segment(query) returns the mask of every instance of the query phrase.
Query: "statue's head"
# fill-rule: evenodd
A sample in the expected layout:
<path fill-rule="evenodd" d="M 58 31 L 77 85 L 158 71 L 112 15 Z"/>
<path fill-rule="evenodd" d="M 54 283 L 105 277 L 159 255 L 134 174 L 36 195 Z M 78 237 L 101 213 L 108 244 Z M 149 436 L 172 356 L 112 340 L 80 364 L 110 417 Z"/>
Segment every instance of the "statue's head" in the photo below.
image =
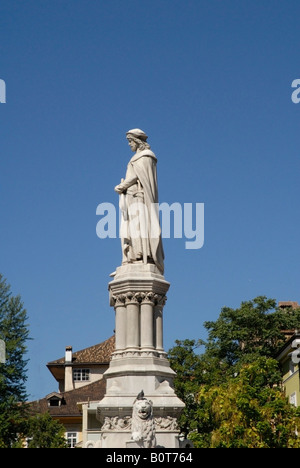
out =
<path fill-rule="evenodd" d="M 126 134 L 126 137 L 128 141 L 130 147 L 133 152 L 140 151 L 151 148 L 150 147 L 150 146 L 147 142 L 147 140 L 148 136 L 142 130 L 138 129 L 131 129 L 133 130 L 129 130 Z"/>
<path fill-rule="evenodd" d="M 148 419 L 152 416 L 153 412 L 153 406 L 151 401 L 145 398 L 144 399 L 136 400 L 133 407 L 133 413 L 135 418 L 139 418 L 141 420 L 146 420 Z"/>

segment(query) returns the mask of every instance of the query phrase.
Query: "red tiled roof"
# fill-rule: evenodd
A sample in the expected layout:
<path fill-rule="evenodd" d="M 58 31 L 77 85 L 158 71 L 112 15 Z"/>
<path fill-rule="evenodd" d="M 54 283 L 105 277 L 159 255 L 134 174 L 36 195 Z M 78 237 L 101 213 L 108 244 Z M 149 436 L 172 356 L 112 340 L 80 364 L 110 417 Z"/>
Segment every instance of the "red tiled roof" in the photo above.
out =
<path fill-rule="evenodd" d="M 48 411 L 52 417 L 60 417 L 64 416 L 73 417 L 81 417 L 81 414 L 76 403 L 87 401 L 100 401 L 104 396 L 106 389 L 106 384 L 104 378 L 99 381 L 97 381 L 77 389 L 61 393 L 62 399 L 61 406 L 48 406 L 48 399 L 45 398 L 31 402 L 30 407 L 33 413 L 44 413 Z"/>
<path fill-rule="evenodd" d="M 98 344 L 84 349 L 73 353 L 73 364 L 86 364 L 90 363 L 105 364 L 110 362 L 112 354 L 115 348 L 115 335 L 103 342 Z M 63 365 L 65 362 L 65 357 L 52 361 L 47 364 L 47 366 L 58 365 Z"/>
<path fill-rule="evenodd" d="M 284 308 L 288 308 L 290 307 L 295 310 L 296 309 L 300 307 L 300 305 L 295 301 L 282 301 L 278 302 L 278 307 L 284 309 Z"/>

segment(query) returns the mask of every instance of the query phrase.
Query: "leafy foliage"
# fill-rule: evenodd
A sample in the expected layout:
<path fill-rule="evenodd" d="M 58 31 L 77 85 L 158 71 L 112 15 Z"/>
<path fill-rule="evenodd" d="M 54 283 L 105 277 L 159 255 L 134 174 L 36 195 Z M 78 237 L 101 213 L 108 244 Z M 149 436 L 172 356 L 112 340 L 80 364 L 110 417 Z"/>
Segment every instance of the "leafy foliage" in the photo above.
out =
<path fill-rule="evenodd" d="M 288 403 L 281 388 L 281 375 L 278 363 L 273 358 L 285 341 L 283 330 L 299 328 L 300 318 L 300 310 L 286 310 L 276 309 L 276 300 L 258 297 L 251 301 L 243 302 L 239 309 L 223 308 L 219 317 L 215 322 L 210 321 L 204 324 L 208 332 L 208 342 L 190 340 L 178 341 L 169 353 L 172 368 L 176 371 L 175 388 L 178 396 L 185 402 L 186 406 L 179 422 L 181 431 L 192 440 L 197 447 L 291 447 L 298 446 L 298 440 L 295 436 L 295 429 L 299 423 L 298 411 Z M 205 350 L 203 354 L 198 353 L 200 345 L 205 345 Z"/>
<path fill-rule="evenodd" d="M 272 378 L 277 372 L 277 362 L 269 358 L 259 358 L 258 362 L 242 366 L 240 374 L 236 377 L 230 379 L 221 386 L 201 386 L 198 395 L 198 401 L 202 411 L 202 417 L 209 421 L 212 429 L 209 433 L 195 433 L 190 435 L 196 446 L 206 448 L 300 448 L 300 439 L 295 435 L 300 422 L 300 411 L 289 403 L 282 390 Z"/>
<path fill-rule="evenodd" d="M 223 308 L 219 317 L 216 322 L 205 322 L 204 325 L 209 332 L 209 336 L 207 346 L 207 353 L 212 355 L 232 366 L 238 362 L 243 362 L 263 356 L 273 357 L 276 352 L 283 344 L 285 340 L 283 330 L 298 328 L 300 319 L 300 310 L 289 312 L 279 309 L 275 309 L 276 301 L 272 299 L 268 299 L 264 297 L 258 297 L 251 301 L 243 302 L 239 309 L 233 309 L 226 307 Z"/>
<path fill-rule="evenodd" d="M 28 448 L 67 448 L 67 443 L 64 434 L 65 430 L 63 425 L 59 421 L 53 420 L 49 413 L 45 413 L 31 417 L 28 422 L 27 435 L 29 439 L 28 444 Z"/>
<path fill-rule="evenodd" d="M 67 447 L 63 435 L 64 429 L 61 424 L 53 420 L 49 414 L 31 416 L 26 401 L 27 360 L 25 358 L 27 348 L 26 344 L 29 338 L 29 332 L 27 324 L 27 313 L 19 296 L 13 297 L 9 285 L 0 273 L 0 337 L 6 344 L 6 362 L 0 365 L 0 448 L 22 448 L 26 439 L 31 438 L 30 447 L 51 448 L 58 448 Z"/>
<path fill-rule="evenodd" d="M 15 297 L 11 295 L 10 288 L 1 274 L 0 277 L 0 338 L 6 343 L 6 360 L 5 364 L 0 364 L 0 448 L 9 448 L 18 445 L 18 437 L 23 428 L 26 411 L 26 371 L 27 361 L 23 358 L 26 351 L 26 343 L 29 338 L 29 332 L 26 325 L 27 315 L 19 296 Z"/>
<path fill-rule="evenodd" d="M 197 403 L 195 397 L 198 391 L 199 383 L 203 383 L 203 368 L 201 360 L 195 351 L 204 344 L 201 340 L 197 341 L 193 340 L 186 340 L 184 341 L 176 341 L 176 346 L 169 351 L 169 357 L 171 366 L 176 373 L 175 385 L 177 396 L 185 402 L 186 406 L 184 411 L 180 419 L 180 424 L 182 432 L 186 434 L 192 429 L 196 429 L 195 420 L 191 420 L 190 415 L 195 413 L 197 410 Z"/>

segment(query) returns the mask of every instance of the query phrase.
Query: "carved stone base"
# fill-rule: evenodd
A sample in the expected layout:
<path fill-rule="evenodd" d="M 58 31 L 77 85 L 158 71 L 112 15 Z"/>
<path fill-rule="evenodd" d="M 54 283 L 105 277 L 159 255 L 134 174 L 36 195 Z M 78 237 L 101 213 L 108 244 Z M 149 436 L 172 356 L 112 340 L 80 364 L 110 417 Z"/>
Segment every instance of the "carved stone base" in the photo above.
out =
<path fill-rule="evenodd" d="M 131 419 L 114 417 L 110 418 L 106 417 L 104 425 L 102 427 L 100 438 L 97 445 L 100 448 L 145 448 L 142 441 L 134 441 L 131 437 Z M 165 417 L 155 417 L 155 427 L 156 447 L 175 448 L 180 448 L 179 433 L 177 422 L 177 418 Z M 124 428 L 121 426 L 128 424 L 128 428 Z"/>
<path fill-rule="evenodd" d="M 131 432 L 132 426 L 132 417 L 130 416 L 121 417 L 115 416 L 117 417 L 105 417 L 104 422 L 102 426 L 102 431 L 113 432 L 118 432 L 122 431 L 127 432 Z M 178 431 L 178 426 L 177 419 L 173 417 L 168 416 L 164 417 L 155 417 L 154 419 L 156 431 L 162 432 L 169 431 Z"/>

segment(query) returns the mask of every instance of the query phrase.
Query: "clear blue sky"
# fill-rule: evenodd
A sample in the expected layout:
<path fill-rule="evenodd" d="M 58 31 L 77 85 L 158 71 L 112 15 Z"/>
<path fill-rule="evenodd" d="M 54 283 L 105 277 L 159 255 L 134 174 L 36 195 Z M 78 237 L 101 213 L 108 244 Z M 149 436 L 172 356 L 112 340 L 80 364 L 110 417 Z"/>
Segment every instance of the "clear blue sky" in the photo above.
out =
<path fill-rule="evenodd" d="M 300 78 L 299 29 L 300 5 L 298 0 L 225 1 L 207 0 L 63 0 L 2 0 L 0 6 L 0 79 L 5 80 L 7 88 L 6 104 L 0 104 L 1 140 L 0 199 L 0 270 L 11 285 L 13 293 L 21 295 L 28 313 L 30 330 L 28 388 L 31 399 L 41 398 L 58 387 L 45 366 L 47 362 L 63 356 L 66 344 L 78 350 L 105 340 L 114 332 L 114 313 L 108 302 L 109 275 L 121 262 L 119 239 L 100 240 L 96 235 L 96 207 L 103 202 L 118 203 L 118 197 L 113 188 L 124 174 L 131 153 L 125 138 L 126 130 L 137 127 L 144 129 L 157 156 L 160 202 L 205 203 L 205 244 L 201 250 L 186 250 L 184 239 L 165 240 L 166 266 L 165 277 L 171 284 L 165 311 L 165 348 L 169 349 L 176 339 L 206 338 L 203 321 L 217 319 L 222 306 L 238 307 L 240 302 L 262 295 L 280 300 L 300 300 L 299 281 L 299 203 L 300 199 L 299 168 L 300 105 L 291 102 L 292 80 Z"/>

